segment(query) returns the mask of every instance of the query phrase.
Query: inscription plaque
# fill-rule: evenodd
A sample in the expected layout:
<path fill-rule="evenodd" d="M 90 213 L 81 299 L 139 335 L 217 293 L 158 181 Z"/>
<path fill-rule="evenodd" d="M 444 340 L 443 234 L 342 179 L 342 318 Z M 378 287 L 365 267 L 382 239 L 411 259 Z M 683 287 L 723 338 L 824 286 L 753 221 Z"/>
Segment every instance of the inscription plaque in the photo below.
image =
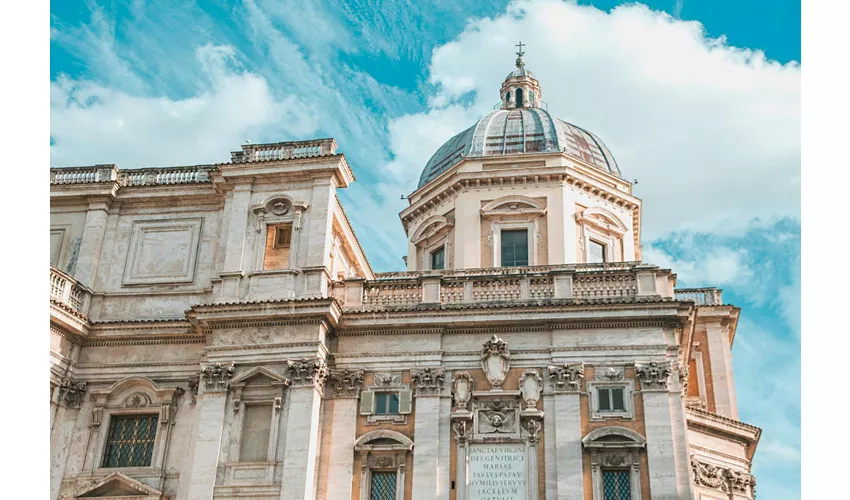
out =
<path fill-rule="evenodd" d="M 527 476 L 525 443 L 505 443 L 503 444 L 469 444 L 469 479 L 468 500 L 526 500 L 526 484 Z"/>

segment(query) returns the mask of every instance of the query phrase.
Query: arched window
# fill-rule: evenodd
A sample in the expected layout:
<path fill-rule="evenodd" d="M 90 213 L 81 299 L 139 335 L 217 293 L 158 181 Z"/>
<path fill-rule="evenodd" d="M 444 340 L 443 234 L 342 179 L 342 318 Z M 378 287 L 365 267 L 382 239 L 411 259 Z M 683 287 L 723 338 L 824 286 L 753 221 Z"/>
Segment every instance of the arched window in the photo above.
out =
<path fill-rule="evenodd" d="M 413 443 L 409 438 L 398 432 L 390 430 L 376 430 L 363 435 L 355 441 L 354 448 L 360 459 L 361 471 L 361 486 L 360 499 L 368 499 L 395 500 L 404 498 L 405 471 L 408 453 L 413 450 Z"/>
<path fill-rule="evenodd" d="M 516 89 L 516 106 L 518 107 L 522 107 L 523 105 L 523 91 L 521 88 L 517 88 L 519 89 Z"/>
<path fill-rule="evenodd" d="M 592 431 L 582 439 L 583 447 L 591 453 L 592 487 L 594 500 L 612 499 L 621 500 L 640 500 L 640 450 L 646 447 L 646 439 L 636 432 L 625 427 L 613 426 L 607 426 Z"/>

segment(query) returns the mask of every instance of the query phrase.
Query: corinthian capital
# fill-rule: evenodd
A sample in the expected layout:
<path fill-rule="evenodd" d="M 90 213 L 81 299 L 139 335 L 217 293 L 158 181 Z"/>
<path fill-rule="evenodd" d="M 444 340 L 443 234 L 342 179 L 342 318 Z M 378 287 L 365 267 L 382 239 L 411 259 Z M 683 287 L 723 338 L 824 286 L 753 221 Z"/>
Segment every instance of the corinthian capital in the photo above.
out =
<path fill-rule="evenodd" d="M 636 374 L 640 382 L 642 390 L 667 390 L 668 386 L 669 377 L 671 373 L 671 365 L 669 361 L 661 362 L 651 361 L 647 363 L 635 362 L 635 368 Z"/>
<path fill-rule="evenodd" d="M 295 361 L 291 360 L 287 361 L 288 369 L 293 386 L 312 386 L 321 389 L 329 373 L 325 361 L 320 359 L 310 360 L 303 358 Z"/>
<path fill-rule="evenodd" d="M 205 388 L 210 391 L 215 390 L 222 390 L 226 389 L 228 382 L 233 376 L 235 369 L 234 367 L 235 363 L 231 362 L 232 363 L 223 365 L 220 363 L 216 363 L 213 365 L 204 366 L 201 368 L 200 375 L 203 379 L 205 383 Z"/>
<path fill-rule="evenodd" d="M 330 370 L 328 377 L 329 384 L 333 391 L 335 397 L 357 397 L 362 384 L 364 374 L 363 370 L 352 370 L 344 369 L 342 370 Z"/>
<path fill-rule="evenodd" d="M 415 384 L 415 392 L 417 395 L 428 394 L 439 394 L 441 390 L 444 379 L 444 370 L 441 368 L 425 368 L 421 369 L 411 369 L 411 377 Z"/>
<path fill-rule="evenodd" d="M 581 381 L 584 377 L 584 367 L 583 363 L 575 363 L 577 364 L 549 365 L 548 371 L 554 392 L 576 392 L 580 390 Z"/>

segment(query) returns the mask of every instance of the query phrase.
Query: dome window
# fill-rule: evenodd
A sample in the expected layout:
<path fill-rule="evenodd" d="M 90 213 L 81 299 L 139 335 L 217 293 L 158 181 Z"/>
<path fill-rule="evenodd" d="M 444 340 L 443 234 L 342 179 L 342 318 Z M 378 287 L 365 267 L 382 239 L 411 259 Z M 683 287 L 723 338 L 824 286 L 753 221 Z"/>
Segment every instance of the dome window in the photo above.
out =
<path fill-rule="evenodd" d="M 521 88 L 517 88 L 519 89 L 516 89 L 516 106 L 518 107 L 522 107 L 523 105 L 523 91 Z"/>

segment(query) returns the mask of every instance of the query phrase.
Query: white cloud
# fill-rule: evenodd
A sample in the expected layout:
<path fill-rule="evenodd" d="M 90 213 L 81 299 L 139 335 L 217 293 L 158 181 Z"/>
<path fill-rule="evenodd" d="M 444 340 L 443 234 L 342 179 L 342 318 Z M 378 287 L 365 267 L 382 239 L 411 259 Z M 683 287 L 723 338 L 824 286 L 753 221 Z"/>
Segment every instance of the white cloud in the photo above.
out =
<path fill-rule="evenodd" d="M 143 166 L 192 164 L 223 161 L 229 157 L 229 152 L 261 129 L 274 128 L 282 134 L 315 130 L 316 122 L 307 107 L 293 96 L 281 101 L 274 98 L 265 79 L 252 73 L 235 71 L 231 60 L 233 53 L 229 47 L 207 45 L 197 50 L 198 64 L 208 79 L 208 88 L 189 98 L 174 100 L 163 97 L 138 97 L 90 81 L 62 78 L 51 83 L 51 136 L 56 143 L 51 148 L 51 164 L 55 166 L 77 165 L 84 158 L 86 164 L 115 163 L 124 168 Z"/>
<path fill-rule="evenodd" d="M 726 234 L 748 226 L 754 218 L 773 220 L 783 216 L 799 217 L 800 107 L 800 68 L 795 62 L 784 65 L 766 60 L 762 52 L 728 46 L 723 39 L 706 39 L 699 23 L 680 21 L 641 5 L 621 6 L 608 13 L 590 7 L 549 0 L 511 2 L 505 15 L 472 21 L 455 41 L 434 49 L 430 80 L 438 89 L 428 112 L 401 118 L 389 125 L 396 132 L 390 145 L 397 160 L 392 169 L 400 174 L 393 182 L 410 190 L 435 146 L 474 122 L 498 101 L 498 86 L 512 66 L 515 40 L 527 43 L 526 65 L 538 76 L 550 113 L 597 133 L 611 149 L 626 177 L 640 180 L 634 192 L 644 200 L 644 240 L 653 240 L 677 228 Z M 473 95 L 472 104 L 463 107 L 458 100 Z M 412 155 L 406 148 L 417 143 Z"/>
<path fill-rule="evenodd" d="M 721 246 L 713 246 L 709 248 L 703 249 L 694 246 L 689 248 L 684 257 L 676 258 L 658 248 L 648 245 L 643 248 L 643 260 L 661 267 L 672 269 L 677 275 L 677 282 L 679 287 L 722 286 L 734 283 L 738 283 L 749 278 L 753 275 L 753 270 L 749 266 L 749 258 L 744 250 L 735 250 Z"/>

